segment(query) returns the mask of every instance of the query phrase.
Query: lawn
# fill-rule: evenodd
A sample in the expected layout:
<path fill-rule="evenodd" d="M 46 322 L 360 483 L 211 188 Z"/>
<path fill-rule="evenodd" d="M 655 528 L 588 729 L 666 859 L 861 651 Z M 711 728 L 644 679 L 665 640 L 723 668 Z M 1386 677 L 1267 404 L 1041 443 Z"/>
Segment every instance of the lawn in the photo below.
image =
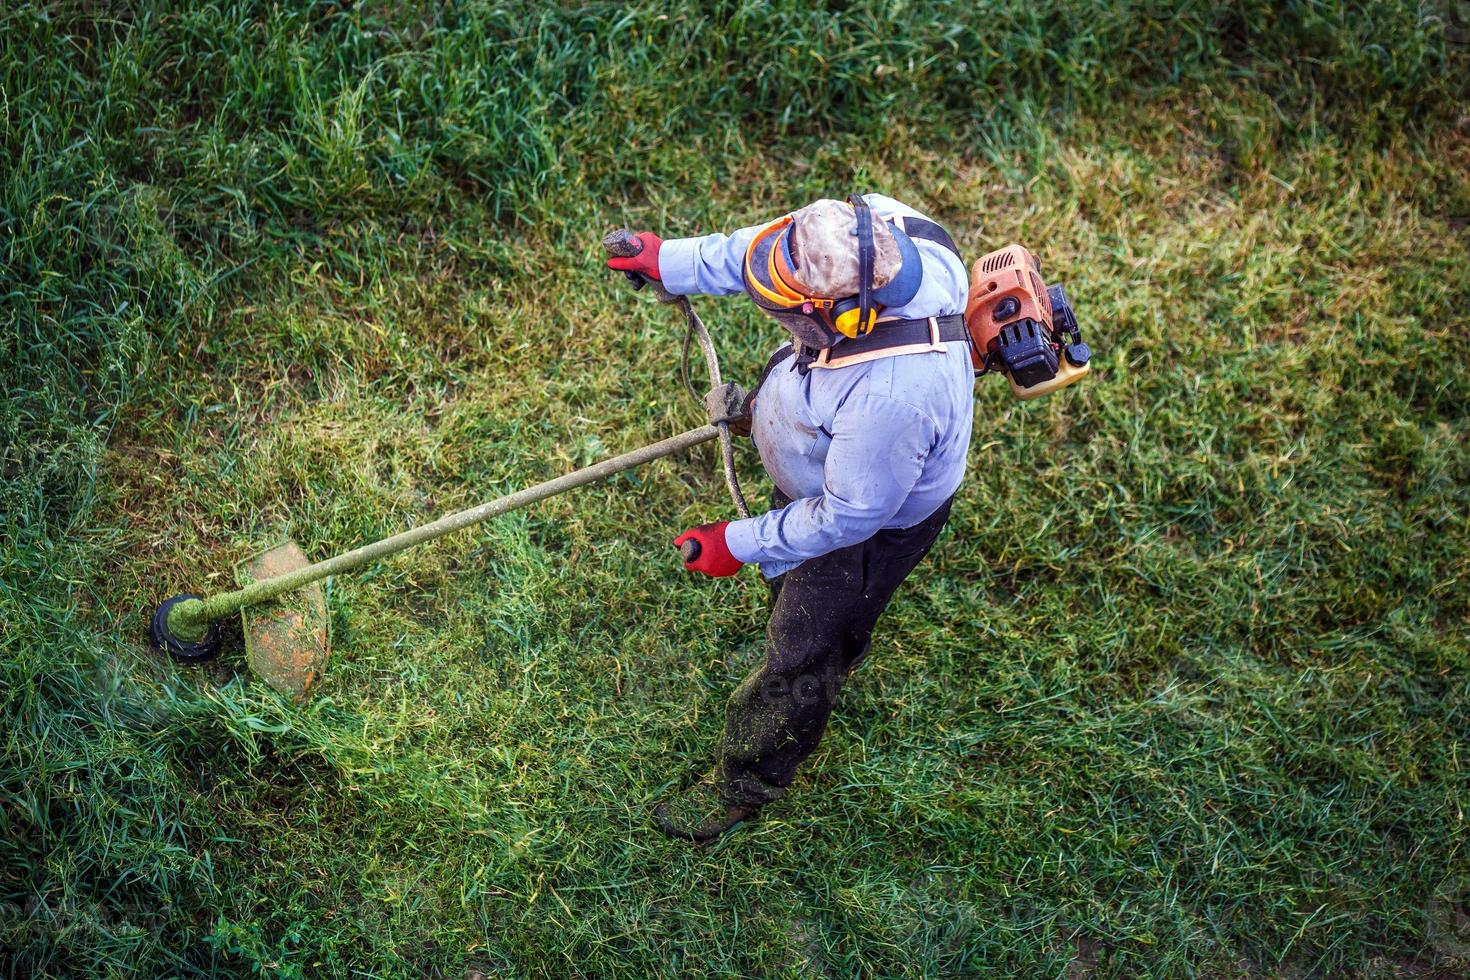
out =
<path fill-rule="evenodd" d="M 1470 976 L 1470 20 L 1460 3 L 896 3 L 230 3 L 7 4 L 0 12 L 0 966 L 5 975 L 548 976 Z M 731 513 L 711 445 L 581 490 L 332 581 L 332 660 L 315 698 L 296 705 L 251 679 L 235 632 L 213 666 L 176 669 L 144 645 L 148 613 L 166 595 L 228 587 L 236 561 L 289 535 L 317 559 L 697 425 L 702 415 L 678 380 L 678 319 L 601 267 L 601 234 L 620 225 L 678 236 L 734 227 L 852 189 L 888 192 L 945 222 L 970 260 L 1011 240 L 1027 243 L 1071 296 L 1096 357 L 1089 380 L 1038 402 L 1015 402 L 999 379 L 979 380 L 970 473 L 941 544 L 899 594 L 824 743 L 789 796 L 713 846 L 692 850 L 652 831 L 650 805 L 708 766 L 728 694 L 760 654 L 766 592 L 754 572 L 718 582 L 683 573 L 667 542 L 679 529 Z M 741 299 L 697 300 L 731 378 L 751 382 L 780 333 Z M 739 462 L 753 500 L 769 486 L 748 443 Z"/>

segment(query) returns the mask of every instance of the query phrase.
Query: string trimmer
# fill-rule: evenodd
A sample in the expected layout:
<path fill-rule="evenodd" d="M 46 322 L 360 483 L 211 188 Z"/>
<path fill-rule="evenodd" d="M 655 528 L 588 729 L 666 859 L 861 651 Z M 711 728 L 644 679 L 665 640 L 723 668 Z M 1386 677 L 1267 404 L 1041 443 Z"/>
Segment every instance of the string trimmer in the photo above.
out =
<path fill-rule="evenodd" d="M 175 595 L 159 605 L 150 619 L 151 644 L 181 662 L 203 662 L 218 655 L 221 643 L 220 621 L 237 612 L 241 614 L 248 663 L 272 688 L 300 697 L 319 679 L 328 658 L 330 637 L 325 584 L 331 576 L 349 572 L 394 554 L 567 491 L 718 438 L 727 486 L 740 515 L 749 516 L 736 476 L 728 419 L 734 415 L 740 389 L 721 381 L 717 356 L 709 334 L 686 298 L 669 294 L 659 283 L 628 272 L 637 289 L 650 281 L 660 302 L 676 304 L 685 316 L 684 369 L 687 384 L 687 360 L 690 337 L 698 341 L 706 361 L 712 391 L 704 399 L 711 423 L 504 496 L 312 564 L 298 544 L 289 540 L 242 563 L 236 570 L 237 589 L 207 597 L 191 594 Z M 609 234 L 602 243 L 611 255 L 637 255 L 643 245 L 625 229 Z M 685 551 L 686 561 L 698 555 Z"/>

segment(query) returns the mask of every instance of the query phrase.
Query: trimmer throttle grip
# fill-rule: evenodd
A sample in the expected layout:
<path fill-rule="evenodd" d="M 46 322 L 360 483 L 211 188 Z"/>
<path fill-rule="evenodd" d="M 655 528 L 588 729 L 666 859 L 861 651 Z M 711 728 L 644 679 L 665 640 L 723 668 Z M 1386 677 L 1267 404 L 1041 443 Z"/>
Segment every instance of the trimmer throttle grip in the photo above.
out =
<path fill-rule="evenodd" d="M 687 564 L 698 560 L 702 549 L 699 541 L 695 539 L 691 538 L 679 546 L 679 551 L 682 561 Z"/>
<path fill-rule="evenodd" d="M 606 234 L 602 242 L 605 252 L 615 257 L 630 257 L 640 255 L 645 245 L 629 229 L 617 229 Z M 674 303 L 681 298 L 671 293 L 657 281 L 651 280 L 636 272 L 626 271 L 624 274 L 635 290 L 640 290 L 646 285 L 652 285 L 659 301 L 663 303 Z"/>
<path fill-rule="evenodd" d="M 632 257 L 641 254 L 644 246 L 634 233 L 626 229 L 617 229 L 608 233 L 603 240 L 604 249 L 611 255 L 615 257 Z"/>

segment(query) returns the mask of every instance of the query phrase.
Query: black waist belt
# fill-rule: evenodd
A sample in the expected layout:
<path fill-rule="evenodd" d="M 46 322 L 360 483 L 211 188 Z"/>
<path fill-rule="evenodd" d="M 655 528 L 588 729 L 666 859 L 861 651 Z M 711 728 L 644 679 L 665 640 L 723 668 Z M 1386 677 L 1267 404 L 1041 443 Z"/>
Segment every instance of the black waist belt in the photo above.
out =
<path fill-rule="evenodd" d="M 831 348 L 828 357 L 834 361 L 891 348 L 931 343 L 931 318 L 880 321 L 871 333 L 855 338 L 845 338 Z M 962 314 L 951 314 L 934 318 L 938 327 L 938 343 L 968 342 L 970 338 Z M 798 365 L 809 364 L 820 356 L 820 350 L 803 345 L 798 352 Z"/>

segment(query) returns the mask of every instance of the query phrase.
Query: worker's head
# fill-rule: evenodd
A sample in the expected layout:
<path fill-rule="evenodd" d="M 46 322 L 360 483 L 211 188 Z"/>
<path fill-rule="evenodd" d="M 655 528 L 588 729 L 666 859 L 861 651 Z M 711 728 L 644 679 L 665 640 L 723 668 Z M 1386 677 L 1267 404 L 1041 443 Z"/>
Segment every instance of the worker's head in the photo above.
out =
<path fill-rule="evenodd" d="M 923 271 L 916 247 L 902 230 L 874 214 L 857 195 L 850 202 L 821 199 L 763 229 L 748 246 L 744 266 L 745 289 L 760 308 L 779 321 L 799 343 L 823 350 L 845 337 L 857 337 L 871 330 L 881 308 L 908 304 L 918 290 Z M 861 301 L 866 270 L 868 308 L 864 311 Z M 866 224 L 868 235 L 863 235 L 860 221 Z"/>

